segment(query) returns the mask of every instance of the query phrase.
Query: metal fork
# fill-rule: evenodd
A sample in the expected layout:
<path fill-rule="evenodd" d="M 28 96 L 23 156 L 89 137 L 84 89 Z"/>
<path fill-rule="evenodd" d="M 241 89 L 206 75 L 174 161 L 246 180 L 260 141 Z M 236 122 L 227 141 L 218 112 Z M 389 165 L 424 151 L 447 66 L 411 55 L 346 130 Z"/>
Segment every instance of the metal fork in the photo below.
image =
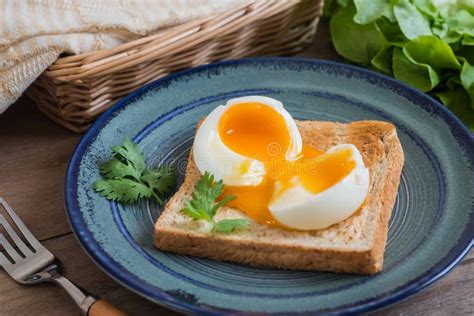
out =
<path fill-rule="evenodd" d="M 22 284 L 29 285 L 45 282 L 52 282 L 61 286 L 71 297 L 80 308 L 85 315 L 95 316 L 102 315 L 126 315 L 106 301 L 96 298 L 80 288 L 58 272 L 60 262 L 54 255 L 39 242 L 4 199 L 0 197 L 0 203 L 6 211 L 28 243 L 24 242 L 9 223 L 4 216 L 0 213 L 0 228 L 3 227 L 13 244 L 0 232 L 0 266 L 16 281 Z"/>

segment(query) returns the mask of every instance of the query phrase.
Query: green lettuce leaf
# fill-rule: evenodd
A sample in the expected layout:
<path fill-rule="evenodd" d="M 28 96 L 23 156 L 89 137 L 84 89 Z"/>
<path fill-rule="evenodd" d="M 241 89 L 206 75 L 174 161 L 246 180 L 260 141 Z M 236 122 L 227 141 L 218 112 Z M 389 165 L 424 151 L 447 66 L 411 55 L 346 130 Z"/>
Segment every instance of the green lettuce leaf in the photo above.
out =
<path fill-rule="evenodd" d="M 455 14 L 450 16 L 446 18 L 449 28 L 461 34 L 465 34 L 470 36 L 474 36 L 474 16 L 466 10 L 458 10 Z"/>
<path fill-rule="evenodd" d="M 474 2 L 471 0 L 431 0 L 434 6 L 437 7 L 441 15 L 445 17 L 448 16 L 452 16 L 454 15 L 461 10 L 465 10 L 472 14 L 474 14 Z"/>
<path fill-rule="evenodd" d="M 331 0 L 335 9 L 330 22 L 331 34 L 336 51 L 345 58 L 350 61 L 390 75 L 412 86 L 436 96 L 472 128 L 474 106 L 474 0 Z"/>
<path fill-rule="evenodd" d="M 394 6 L 394 13 L 399 24 L 401 30 L 405 36 L 409 39 L 413 39 L 419 36 L 426 35 L 433 35 L 430 26 L 430 21 L 419 11 L 418 11 L 417 7 L 408 0 L 398 0 Z"/>
<path fill-rule="evenodd" d="M 462 45 L 474 46 L 474 37 L 469 36 L 465 35 L 463 38 L 462 43 Z M 474 55 L 473 56 L 474 58 Z"/>
<path fill-rule="evenodd" d="M 354 2 L 357 12 L 354 18 L 354 22 L 361 24 L 367 24 L 373 22 L 384 15 L 387 19 L 394 23 L 396 20 L 390 0 L 376 0 L 378 1 L 370 0 L 354 0 Z"/>
<path fill-rule="evenodd" d="M 466 125 L 469 128 L 474 132 L 474 111 L 469 106 L 469 97 L 465 90 L 461 86 L 457 87 L 457 88 L 436 93 L 435 94 L 441 101 L 444 104 L 460 118 Z"/>
<path fill-rule="evenodd" d="M 466 59 L 464 63 L 460 76 L 461 81 L 462 85 L 466 91 L 470 99 L 470 104 L 472 109 L 474 110 L 474 66 L 470 64 Z"/>
<path fill-rule="evenodd" d="M 351 0 L 336 0 L 339 5 L 345 8 L 346 7 L 347 7 Z"/>
<path fill-rule="evenodd" d="M 417 7 L 418 10 L 432 18 L 436 18 L 438 15 L 439 10 L 438 9 L 432 2 L 431 0 L 413 0 L 413 4 Z"/>
<path fill-rule="evenodd" d="M 393 62 L 393 73 L 396 79 L 400 80 L 409 84 L 419 89 L 424 92 L 430 91 L 439 84 L 440 80 L 439 76 L 434 69 L 430 66 L 426 64 L 421 64 L 414 62 L 405 56 L 402 49 L 395 47 L 394 50 L 392 62 Z"/>
<path fill-rule="evenodd" d="M 431 27 L 433 34 L 439 37 L 440 38 L 444 38 L 448 36 L 449 31 L 449 27 L 445 20 L 444 19 L 440 17 L 436 17 L 433 22 Z"/>
<path fill-rule="evenodd" d="M 383 73 L 391 75 L 392 73 L 392 64 L 393 46 L 388 44 L 387 44 L 372 58 L 371 63 L 375 68 L 383 72 Z"/>
<path fill-rule="evenodd" d="M 410 59 L 418 63 L 427 64 L 436 70 L 447 69 L 453 69 L 460 70 L 461 65 L 455 56 L 450 46 L 435 36 L 421 36 L 406 43 L 403 49 L 404 54 Z"/>
<path fill-rule="evenodd" d="M 333 44 L 337 52 L 349 60 L 364 65 L 368 65 L 373 58 L 385 44 L 385 39 L 377 30 L 374 23 L 363 25 L 358 24 L 352 19 L 355 13 L 355 9 L 353 5 L 343 9 L 331 19 L 330 26 Z"/>
<path fill-rule="evenodd" d="M 387 18 L 380 18 L 375 23 L 377 30 L 385 37 L 386 41 L 396 46 L 402 47 L 408 40 L 405 35 L 401 31 L 400 26 L 396 23 L 391 23 Z"/>
<path fill-rule="evenodd" d="M 348 5 L 351 0 L 324 0 L 323 12 L 323 16 L 325 17 L 334 15 L 340 8 L 340 7 L 344 8 Z"/>
<path fill-rule="evenodd" d="M 458 58 L 463 58 L 469 62 L 472 66 L 474 63 L 474 46 L 463 46 L 463 47 L 456 49 L 456 54 Z"/>

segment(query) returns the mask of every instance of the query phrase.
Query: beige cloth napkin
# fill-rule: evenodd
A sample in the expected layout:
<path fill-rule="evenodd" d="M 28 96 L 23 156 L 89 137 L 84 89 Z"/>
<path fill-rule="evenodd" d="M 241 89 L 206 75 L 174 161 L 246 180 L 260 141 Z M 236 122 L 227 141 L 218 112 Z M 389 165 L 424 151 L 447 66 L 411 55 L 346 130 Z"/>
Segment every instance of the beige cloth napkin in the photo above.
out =
<path fill-rule="evenodd" d="M 161 28 L 178 24 L 193 19 L 208 16 L 249 1 L 243 0 L 123 0 L 22 0 L 0 0 L 0 113 L 6 110 L 38 76 L 64 52 L 77 54 L 102 49 L 110 48 L 140 37 L 148 35 Z"/>

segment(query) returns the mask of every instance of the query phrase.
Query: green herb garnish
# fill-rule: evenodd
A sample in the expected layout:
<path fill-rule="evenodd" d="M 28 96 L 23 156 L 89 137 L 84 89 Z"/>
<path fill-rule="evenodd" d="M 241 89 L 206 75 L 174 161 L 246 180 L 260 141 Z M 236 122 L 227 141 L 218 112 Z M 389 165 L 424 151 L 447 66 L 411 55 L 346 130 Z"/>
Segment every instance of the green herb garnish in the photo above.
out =
<path fill-rule="evenodd" d="M 208 222 L 212 225 L 211 232 L 218 233 L 228 234 L 237 230 L 246 228 L 250 223 L 250 221 L 246 219 L 226 219 L 215 222 L 213 218 L 216 214 L 219 208 L 225 205 L 236 198 L 235 196 L 231 195 L 226 196 L 216 203 L 216 199 L 221 196 L 224 190 L 223 180 L 214 181 L 214 176 L 207 172 L 205 172 L 201 179 L 197 183 L 191 200 L 185 203 L 185 207 L 181 210 L 184 214 L 190 217 L 194 220 L 204 220 Z"/>
<path fill-rule="evenodd" d="M 161 206 L 163 203 L 161 196 L 166 194 L 176 185 L 176 177 L 174 169 L 169 166 L 162 166 L 151 169 L 147 169 L 144 157 L 137 145 L 127 138 L 122 146 L 116 146 L 112 147 L 113 159 L 102 164 L 99 170 L 104 179 L 94 182 L 94 189 L 102 196 L 108 199 L 126 203 L 134 202 L 142 198 L 154 198 Z"/>
<path fill-rule="evenodd" d="M 243 229 L 247 227 L 250 223 L 250 221 L 242 218 L 243 219 L 227 219 L 221 220 L 214 225 L 212 229 L 212 232 L 217 233 L 229 234 L 235 231 Z"/>

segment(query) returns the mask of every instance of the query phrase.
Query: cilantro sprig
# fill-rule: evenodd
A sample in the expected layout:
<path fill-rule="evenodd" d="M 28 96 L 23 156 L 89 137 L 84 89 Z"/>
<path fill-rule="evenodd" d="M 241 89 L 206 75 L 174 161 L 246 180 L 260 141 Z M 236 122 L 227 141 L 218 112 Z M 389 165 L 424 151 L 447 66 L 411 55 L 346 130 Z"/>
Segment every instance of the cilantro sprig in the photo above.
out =
<path fill-rule="evenodd" d="M 161 206 L 163 203 L 161 196 L 167 194 L 176 185 L 176 177 L 175 170 L 169 166 L 162 166 L 155 168 L 148 169 L 143 154 L 136 144 L 127 138 L 122 146 L 116 146 L 112 147 L 113 157 L 112 159 L 100 165 L 99 171 L 103 178 L 94 183 L 94 189 L 102 196 L 108 199 L 126 203 L 130 203 L 142 198 L 154 198 Z"/>
<path fill-rule="evenodd" d="M 243 229 L 250 225 L 250 221 L 246 219 L 226 219 L 215 222 L 214 217 L 220 208 L 236 198 L 234 195 L 228 195 L 216 202 L 216 199 L 220 197 L 224 190 L 224 185 L 222 180 L 214 181 L 214 176 L 207 172 L 205 172 L 201 179 L 197 183 L 195 186 L 195 190 L 192 195 L 192 199 L 186 202 L 185 206 L 182 210 L 183 213 L 194 220 L 204 220 L 212 225 L 211 232 L 216 233 L 229 234 L 235 231 Z"/>

